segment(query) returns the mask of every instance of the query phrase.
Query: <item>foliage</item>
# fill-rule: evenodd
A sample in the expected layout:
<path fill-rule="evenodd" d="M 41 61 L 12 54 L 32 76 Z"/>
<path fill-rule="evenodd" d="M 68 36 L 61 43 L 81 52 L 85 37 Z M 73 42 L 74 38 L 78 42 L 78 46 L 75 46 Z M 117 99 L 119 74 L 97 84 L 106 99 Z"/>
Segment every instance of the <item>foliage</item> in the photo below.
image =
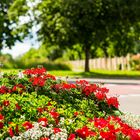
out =
<path fill-rule="evenodd" d="M 136 54 L 138 55 L 134 55 L 131 57 L 131 61 L 130 62 L 132 70 L 138 70 L 139 72 L 140 68 L 140 54 Z"/>
<path fill-rule="evenodd" d="M 71 49 L 73 45 L 79 44 L 85 54 L 85 71 L 89 71 L 89 66 L 90 50 L 93 45 L 96 51 L 97 47 L 101 47 L 106 57 L 108 54 L 108 47 L 110 46 L 110 42 L 115 46 L 113 50 L 115 55 L 125 55 L 129 52 L 132 51 L 133 43 L 139 35 L 137 33 L 139 26 L 139 20 L 140 14 L 139 4 L 140 4 L 138 0 L 131 0 L 127 1 L 115 0 L 116 1 L 109 0 L 103 1 L 105 0 L 76 0 L 78 1 L 72 0 L 66 0 L 68 1 L 60 0 L 34 1 L 34 0 L 28 2 L 25 0 L 21 0 L 25 2 L 23 9 L 19 0 L 15 0 L 14 4 L 10 7 L 9 15 L 12 21 L 16 20 L 18 25 L 20 18 L 29 15 L 31 16 L 31 20 L 27 22 L 22 26 L 17 26 L 17 30 L 21 32 L 26 35 L 27 33 L 31 31 L 31 26 L 37 25 L 37 32 L 38 38 L 42 43 L 43 45 L 47 46 L 54 45 L 59 46 L 61 51 L 68 47 Z M 22 30 L 21 31 L 22 27 L 26 29 L 26 31 Z M 29 10 L 23 11 L 24 8 Z"/>
<path fill-rule="evenodd" d="M 0 0 L 0 50 L 5 47 L 11 48 L 14 44 L 16 40 L 20 40 L 20 38 L 18 34 L 13 34 L 12 30 L 13 32 L 12 28 L 14 25 L 13 23 L 15 22 L 11 22 L 8 17 L 8 11 L 13 2 L 12 0 Z"/>
<path fill-rule="evenodd" d="M 57 79 L 53 76 L 47 73 L 44 68 L 37 68 L 35 69 L 28 69 L 24 71 L 24 75 L 22 74 L 17 75 L 13 74 L 4 74 L 0 81 L 0 95 L 1 93 L 0 100 L 0 138 L 4 139 L 11 136 L 12 140 L 18 139 L 43 140 L 52 140 L 56 139 L 71 140 L 87 139 L 92 140 L 103 139 L 108 140 L 109 137 L 113 140 L 120 139 L 140 139 L 140 130 L 135 129 L 131 127 L 126 124 L 119 118 L 115 115 L 120 115 L 121 113 L 118 108 L 119 104 L 116 97 L 107 97 L 108 89 L 100 85 L 95 84 L 91 84 L 84 80 L 78 81 L 74 84 L 66 83 L 68 82 Z"/>
<path fill-rule="evenodd" d="M 16 66 L 14 60 L 10 54 L 1 54 L 0 52 L 0 61 L 3 65 L 3 68 L 7 68 L 5 69 L 10 68 L 14 68 Z"/>

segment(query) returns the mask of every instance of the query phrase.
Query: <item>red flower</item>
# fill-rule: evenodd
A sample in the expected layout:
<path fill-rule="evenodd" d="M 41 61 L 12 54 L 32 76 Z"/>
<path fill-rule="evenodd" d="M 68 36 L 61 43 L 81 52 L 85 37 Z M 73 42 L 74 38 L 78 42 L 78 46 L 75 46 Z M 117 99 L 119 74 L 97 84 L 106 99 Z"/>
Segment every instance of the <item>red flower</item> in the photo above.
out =
<path fill-rule="evenodd" d="M 10 101 L 6 100 L 4 100 L 3 103 L 4 106 L 9 106 L 10 105 Z"/>
<path fill-rule="evenodd" d="M 33 69 L 28 69 L 23 72 L 24 74 L 29 75 L 33 75 L 31 74 L 36 75 L 41 75 L 45 74 L 46 70 L 45 68 L 31 68 Z"/>
<path fill-rule="evenodd" d="M 67 89 L 76 88 L 76 85 L 72 84 L 63 83 L 62 88 L 63 89 Z"/>
<path fill-rule="evenodd" d="M 19 133 L 19 129 L 17 124 L 15 130 L 16 134 L 18 134 Z"/>
<path fill-rule="evenodd" d="M 93 137 L 96 135 L 96 132 L 90 131 L 89 130 L 89 135 Z"/>
<path fill-rule="evenodd" d="M 101 91 L 103 93 L 108 93 L 109 91 L 110 90 L 105 87 L 101 88 L 98 88 L 98 91 Z"/>
<path fill-rule="evenodd" d="M 27 121 L 23 123 L 23 127 L 27 130 L 32 128 L 34 126 L 29 122 Z"/>
<path fill-rule="evenodd" d="M 9 92 L 9 89 L 7 87 L 3 86 L 1 86 L 0 89 L 0 94 L 4 94 Z"/>
<path fill-rule="evenodd" d="M 14 135 L 14 133 L 11 127 L 10 127 L 8 131 L 10 136 L 13 137 Z"/>
<path fill-rule="evenodd" d="M 51 75 L 52 74 L 47 74 L 46 77 L 48 79 L 56 80 L 55 76 Z"/>
<path fill-rule="evenodd" d="M 91 86 L 87 86 L 83 89 L 82 93 L 86 95 L 87 96 L 88 96 L 93 92 Z"/>
<path fill-rule="evenodd" d="M 21 106 L 20 106 L 17 104 L 19 103 L 15 104 L 16 108 L 16 110 L 21 110 Z"/>
<path fill-rule="evenodd" d="M 95 92 L 98 88 L 96 84 L 90 84 L 92 85 L 88 85 L 83 89 L 82 93 L 86 95 L 87 96 L 91 95 L 90 94 Z"/>
<path fill-rule="evenodd" d="M 4 117 L 1 113 L 0 116 L 0 121 L 4 119 Z"/>
<path fill-rule="evenodd" d="M 76 84 L 81 85 L 85 85 L 89 84 L 88 81 L 84 80 L 83 80 L 76 81 Z"/>
<path fill-rule="evenodd" d="M 48 138 L 40 138 L 40 140 L 51 140 Z"/>
<path fill-rule="evenodd" d="M 55 119 L 56 126 L 57 125 L 59 124 L 59 120 L 57 119 Z"/>
<path fill-rule="evenodd" d="M 119 104 L 118 99 L 115 97 L 111 97 L 107 99 L 107 102 L 110 107 L 111 105 L 115 107 L 116 108 L 118 108 Z"/>
<path fill-rule="evenodd" d="M 1 105 L 0 107 L 0 111 L 2 111 L 3 107 Z"/>
<path fill-rule="evenodd" d="M 53 128 L 53 130 L 55 134 L 59 132 L 61 132 L 60 128 Z"/>
<path fill-rule="evenodd" d="M 93 135 L 93 133 L 91 133 L 91 131 L 87 128 L 89 127 L 85 126 L 83 128 L 76 130 L 77 135 L 82 138 L 84 139 L 88 137 Z"/>
<path fill-rule="evenodd" d="M 103 128 L 107 126 L 108 122 L 108 121 L 103 118 L 94 118 L 94 126 L 98 128 Z"/>
<path fill-rule="evenodd" d="M 12 88 L 12 92 L 13 90 L 14 92 L 17 90 L 17 86 L 15 86 Z"/>
<path fill-rule="evenodd" d="M 111 132 L 116 132 L 119 130 L 116 131 L 114 125 L 108 124 L 108 126 L 107 126 Z"/>
<path fill-rule="evenodd" d="M 106 140 L 116 140 L 116 135 L 114 133 L 110 132 L 100 132 L 101 137 Z"/>
<path fill-rule="evenodd" d="M 51 110 L 50 115 L 55 119 L 57 119 L 59 117 L 59 113 L 52 111 Z"/>
<path fill-rule="evenodd" d="M 75 140 L 76 136 L 75 134 L 70 134 L 68 138 L 68 140 Z"/>
<path fill-rule="evenodd" d="M 49 101 L 47 105 L 50 106 L 52 105 Z"/>
<path fill-rule="evenodd" d="M 1 121 L 0 124 L 0 129 L 2 129 L 4 125 Z"/>
<path fill-rule="evenodd" d="M 97 92 L 95 95 L 95 97 L 99 100 L 104 100 L 106 98 L 106 94 L 105 94 L 101 92 Z"/>
<path fill-rule="evenodd" d="M 37 108 L 38 112 L 41 113 L 45 110 L 42 108 Z"/>
<path fill-rule="evenodd" d="M 12 91 L 16 92 L 14 91 L 19 91 L 19 93 L 20 93 L 24 92 L 22 90 L 26 89 L 24 88 L 26 87 L 21 84 L 18 84 L 16 85 L 12 88 Z"/>
<path fill-rule="evenodd" d="M 78 112 L 74 112 L 74 116 L 78 116 L 79 113 Z"/>
<path fill-rule="evenodd" d="M 48 122 L 47 118 L 43 117 L 45 118 L 40 118 L 39 117 L 38 122 L 42 124 L 42 126 L 46 127 L 48 123 Z"/>
<path fill-rule="evenodd" d="M 34 77 L 29 80 L 32 82 L 33 86 L 42 86 L 40 87 L 44 86 L 45 82 L 45 79 L 40 76 L 41 77 Z"/>

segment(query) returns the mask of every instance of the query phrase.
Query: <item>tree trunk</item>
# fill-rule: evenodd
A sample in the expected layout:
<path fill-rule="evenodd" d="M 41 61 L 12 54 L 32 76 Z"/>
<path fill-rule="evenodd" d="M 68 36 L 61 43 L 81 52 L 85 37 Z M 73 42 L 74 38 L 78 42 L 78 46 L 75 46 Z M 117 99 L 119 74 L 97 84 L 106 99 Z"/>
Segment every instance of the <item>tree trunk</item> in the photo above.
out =
<path fill-rule="evenodd" d="M 89 66 L 89 61 L 90 55 L 89 57 L 90 53 L 90 45 L 84 44 L 86 45 L 85 48 L 85 72 L 89 72 L 90 71 Z"/>

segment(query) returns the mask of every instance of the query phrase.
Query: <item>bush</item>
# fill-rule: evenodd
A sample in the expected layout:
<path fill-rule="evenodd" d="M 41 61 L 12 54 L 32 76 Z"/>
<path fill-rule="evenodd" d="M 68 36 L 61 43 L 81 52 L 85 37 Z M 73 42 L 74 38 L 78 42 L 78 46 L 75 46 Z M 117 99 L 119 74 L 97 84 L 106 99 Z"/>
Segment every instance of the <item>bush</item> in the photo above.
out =
<path fill-rule="evenodd" d="M 134 70 L 140 70 L 140 54 L 136 54 L 138 55 L 133 55 L 131 58 L 130 64 L 133 71 Z"/>
<path fill-rule="evenodd" d="M 24 69 L 36 67 L 39 65 L 43 65 L 46 69 L 47 67 L 47 70 L 71 70 L 71 67 L 70 66 L 65 64 L 66 63 L 60 62 L 54 62 L 46 60 L 38 59 L 32 59 L 28 60 L 27 61 L 25 60 L 18 60 L 14 61 L 16 62 L 16 68 L 20 69 Z"/>
<path fill-rule="evenodd" d="M 138 139 L 140 139 L 140 131 L 129 126 L 121 120 L 118 116 L 122 114 L 118 108 L 119 104 L 116 97 L 107 97 L 108 89 L 100 85 L 95 84 L 91 84 L 84 80 L 78 81 L 74 84 L 67 83 L 66 81 L 57 80 L 54 76 L 48 74 L 44 68 L 37 68 L 35 69 L 29 69 L 24 71 L 24 75 L 4 74 L 0 81 L 0 95 L 0 139 L 8 139 L 8 137 L 13 140 L 55 140 L 77 140 L 81 139 L 94 140 L 102 139 L 107 140 Z"/>

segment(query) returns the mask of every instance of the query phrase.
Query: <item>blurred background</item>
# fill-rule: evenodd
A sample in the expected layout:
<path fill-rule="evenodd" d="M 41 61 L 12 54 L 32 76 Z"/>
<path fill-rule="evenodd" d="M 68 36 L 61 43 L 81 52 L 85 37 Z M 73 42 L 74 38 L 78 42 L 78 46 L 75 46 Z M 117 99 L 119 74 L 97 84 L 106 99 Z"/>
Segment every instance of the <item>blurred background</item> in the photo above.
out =
<path fill-rule="evenodd" d="M 0 0 L 0 61 L 3 65 L 2 69 L 6 71 L 10 69 L 15 70 L 35 67 L 38 65 L 43 65 L 51 73 L 55 75 L 64 76 L 68 75 L 78 77 L 111 78 L 119 78 L 140 79 L 140 0 L 129 0 L 125 1 L 119 0 Z"/>

